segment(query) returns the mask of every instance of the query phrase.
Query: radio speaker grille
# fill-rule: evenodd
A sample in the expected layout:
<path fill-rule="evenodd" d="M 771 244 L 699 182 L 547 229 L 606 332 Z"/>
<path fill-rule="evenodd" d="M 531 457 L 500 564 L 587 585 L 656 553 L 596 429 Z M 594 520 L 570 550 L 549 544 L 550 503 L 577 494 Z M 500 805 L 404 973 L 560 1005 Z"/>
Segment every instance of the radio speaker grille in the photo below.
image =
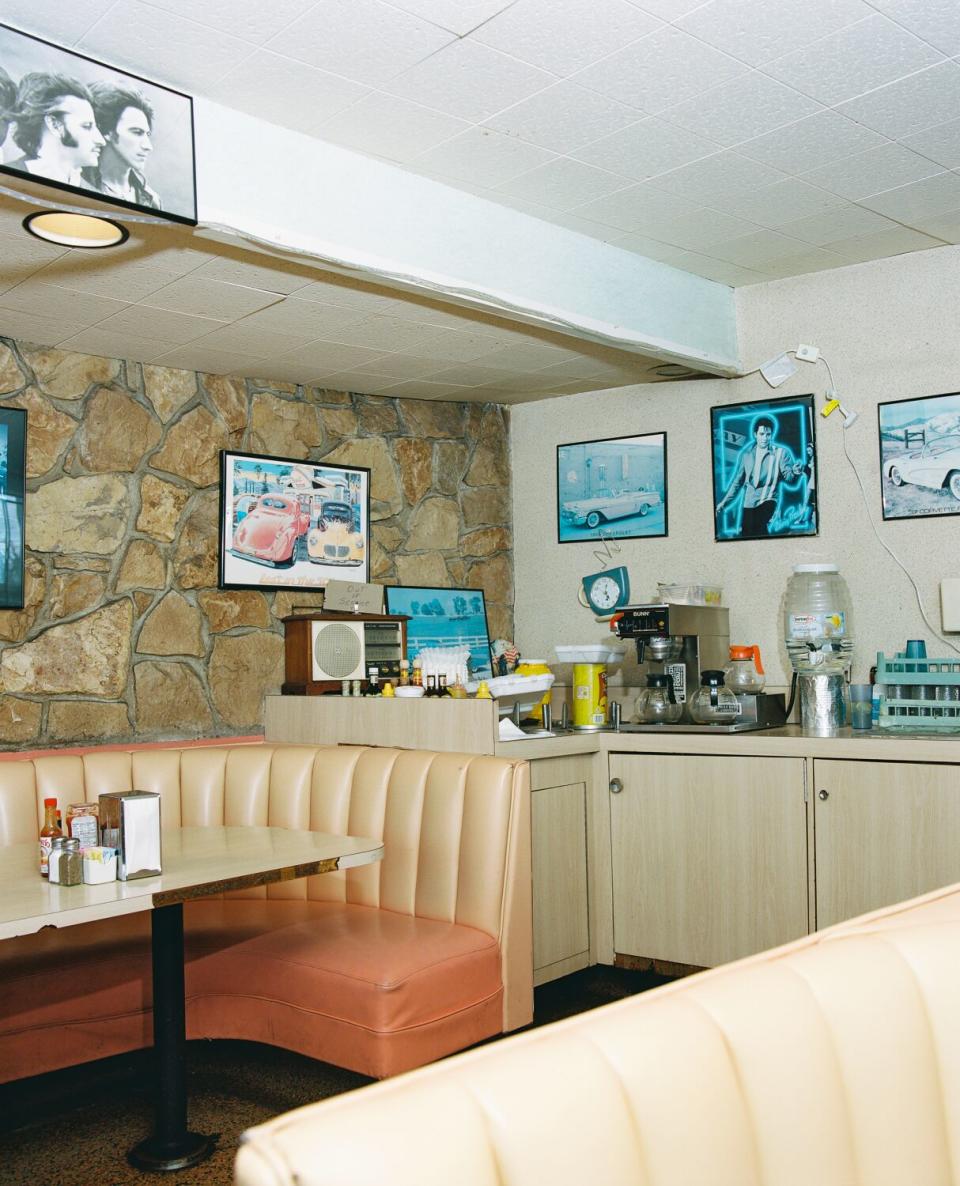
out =
<path fill-rule="evenodd" d="M 364 649 L 362 632 L 363 624 L 329 623 L 314 623 L 313 660 L 313 679 L 341 679 L 355 677 L 363 674 Z"/>

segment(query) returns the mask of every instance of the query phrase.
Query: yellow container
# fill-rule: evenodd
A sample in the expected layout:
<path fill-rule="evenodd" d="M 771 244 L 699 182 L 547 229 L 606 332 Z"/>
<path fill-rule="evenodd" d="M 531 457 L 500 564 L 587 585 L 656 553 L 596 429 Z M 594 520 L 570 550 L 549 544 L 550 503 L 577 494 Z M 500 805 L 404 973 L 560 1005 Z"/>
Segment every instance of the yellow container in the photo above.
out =
<path fill-rule="evenodd" d="M 591 663 L 576 663 L 573 668 L 573 728 L 584 731 L 601 729 L 607 725 L 607 673 L 605 664 Z"/>
<path fill-rule="evenodd" d="M 550 669 L 546 662 L 539 660 L 521 660 L 516 669 L 516 674 L 523 676 L 550 674 Z M 529 710 L 528 717 L 536 720 L 542 724 L 542 706 L 551 704 L 551 689 L 547 689 L 537 704 Z"/>

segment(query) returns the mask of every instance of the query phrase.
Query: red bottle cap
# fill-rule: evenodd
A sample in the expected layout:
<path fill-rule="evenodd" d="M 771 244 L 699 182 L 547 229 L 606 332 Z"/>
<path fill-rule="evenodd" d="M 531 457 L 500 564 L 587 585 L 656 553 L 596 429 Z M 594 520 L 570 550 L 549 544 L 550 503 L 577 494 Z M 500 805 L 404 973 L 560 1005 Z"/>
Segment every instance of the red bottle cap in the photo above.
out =
<path fill-rule="evenodd" d="M 43 800 L 44 806 L 57 806 L 57 798 L 46 798 Z"/>

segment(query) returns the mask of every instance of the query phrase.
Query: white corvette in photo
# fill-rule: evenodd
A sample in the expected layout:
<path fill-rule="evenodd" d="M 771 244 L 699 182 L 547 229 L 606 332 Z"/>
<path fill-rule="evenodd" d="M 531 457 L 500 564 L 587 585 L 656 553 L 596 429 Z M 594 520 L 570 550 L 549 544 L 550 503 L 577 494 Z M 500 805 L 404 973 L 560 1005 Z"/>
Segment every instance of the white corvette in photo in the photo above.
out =
<path fill-rule="evenodd" d="M 953 433 L 931 439 L 921 447 L 886 459 L 883 464 L 883 474 L 895 487 L 910 484 L 939 490 L 946 489 L 955 499 L 960 500 L 960 433 Z"/>

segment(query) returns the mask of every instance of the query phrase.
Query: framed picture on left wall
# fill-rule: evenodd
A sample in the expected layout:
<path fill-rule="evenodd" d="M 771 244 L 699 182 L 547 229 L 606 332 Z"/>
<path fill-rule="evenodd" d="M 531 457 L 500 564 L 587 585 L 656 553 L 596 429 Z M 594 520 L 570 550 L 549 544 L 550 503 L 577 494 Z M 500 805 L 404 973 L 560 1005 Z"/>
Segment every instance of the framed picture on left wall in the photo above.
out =
<path fill-rule="evenodd" d="M 24 528 L 26 436 L 27 413 L 20 409 L 0 407 L 0 517 L 0 609 L 21 609 L 24 605 Z"/>
<path fill-rule="evenodd" d="M 370 469 L 224 451 L 221 452 L 219 585 L 223 588 L 298 589 L 313 591 L 324 588 L 330 579 L 369 582 Z"/>

